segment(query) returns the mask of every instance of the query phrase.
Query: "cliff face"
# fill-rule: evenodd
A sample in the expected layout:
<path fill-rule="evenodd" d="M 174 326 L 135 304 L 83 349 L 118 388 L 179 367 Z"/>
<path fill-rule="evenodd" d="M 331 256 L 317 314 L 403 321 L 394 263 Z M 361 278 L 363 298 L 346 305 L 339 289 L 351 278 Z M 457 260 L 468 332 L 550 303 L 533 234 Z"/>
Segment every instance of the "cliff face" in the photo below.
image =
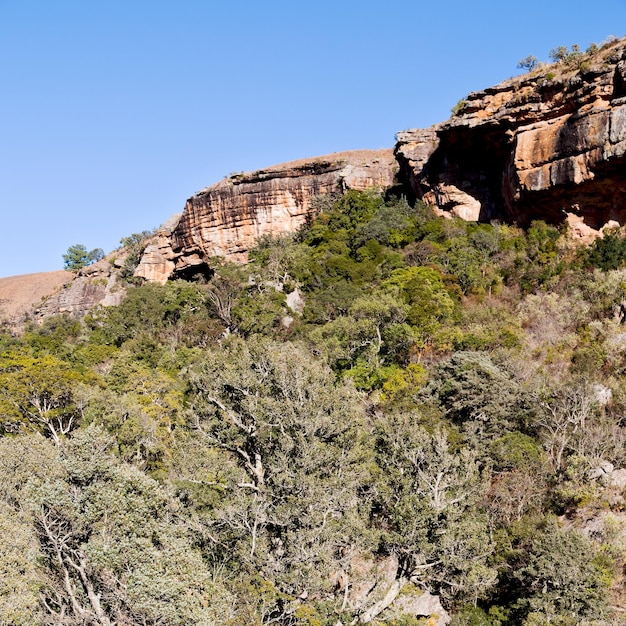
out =
<path fill-rule="evenodd" d="M 260 235 L 293 232 L 311 216 L 311 199 L 317 195 L 403 184 L 406 194 L 435 205 L 440 213 L 457 215 L 468 220 L 501 220 L 527 226 L 534 218 L 556 223 L 568 221 L 580 239 L 592 239 L 606 226 L 626 224 L 626 40 L 615 41 L 592 54 L 573 55 L 558 64 L 543 66 L 491 88 L 468 95 L 448 121 L 428 129 L 414 129 L 398 133 L 395 150 L 345 152 L 288 163 L 249 173 L 236 174 L 191 196 L 181 215 L 174 216 L 148 243 L 134 276 L 163 283 L 172 277 L 185 277 L 207 270 L 208 258 L 219 255 L 244 262 L 253 243 Z M 115 304 L 123 295 L 111 266 L 83 270 L 68 286 L 52 296 L 34 313 L 39 316 L 66 311 L 80 314 L 98 304 Z"/>
<path fill-rule="evenodd" d="M 342 193 L 349 189 L 362 190 L 372 186 L 387 187 L 394 183 L 398 165 L 390 149 L 377 151 L 353 151 L 288 163 L 250 173 L 234 175 L 197 193 L 188 200 L 182 215 L 176 222 L 162 229 L 147 247 L 135 275 L 162 283 L 173 275 L 185 276 L 201 270 L 210 256 L 224 256 L 234 260 L 244 261 L 255 240 L 262 235 L 293 232 L 305 222 L 311 211 L 311 199 L 318 194 Z"/>
<path fill-rule="evenodd" d="M 234 175 L 193 195 L 187 202 L 182 215 L 158 233 L 146 249 L 135 275 L 151 281 L 164 282 L 172 276 L 184 277 L 203 270 L 210 256 L 222 256 L 243 261 L 256 238 L 267 233 L 278 234 L 295 231 L 309 217 L 312 196 L 374 186 L 387 187 L 398 181 L 405 185 L 406 193 L 436 206 L 442 214 L 451 213 L 468 220 L 502 220 L 526 226 L 535 218 L 557 223 L 567 220 L 581 239 L 594 237 L 604 226 L 626 223 L 626 41 L 616 41 L 591 54 L 573 55 L 557 64 L 542 67 L 483 91 L 469 94 L 449 120 L 429 129 L 414 129 L 398 133 L 394 159 L 391 150 L 349 152 L 284 164 L 247 174 Z"/>
<path fill-rule="evenodd" d="M 495 87 L 471 94 L 458 105 L 459 111 L 447 121 L 428 130 L 410 130 L 399 133 L 395 152 L 401 167 L 401 174 L 416 197 L 466 219 L 479 220 L 501 219 L 527 225 L 535 218 L 557 223 L 568 219 L 584 235 L 609 223 L 623 224 L 626 220 L 626 58 L 626 44 L 622 39 L 593 54 L 582 54 L 553 65 L 541 67 L 528 74 L 506 81 Z"/>

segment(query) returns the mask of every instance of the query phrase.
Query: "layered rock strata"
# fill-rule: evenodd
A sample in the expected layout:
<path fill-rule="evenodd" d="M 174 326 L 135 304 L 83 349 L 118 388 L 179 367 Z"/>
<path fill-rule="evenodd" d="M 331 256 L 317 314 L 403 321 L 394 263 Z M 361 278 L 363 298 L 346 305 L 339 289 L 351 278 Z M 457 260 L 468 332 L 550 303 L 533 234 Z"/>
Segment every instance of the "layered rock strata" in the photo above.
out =
<path fill-rule="evenodd" d="M 108 306 L 120 304 L 125 294 L 125 289 L 118 284 L 118 275 L 119 263 L 123 263 L 123 255 L 118 258 L 118 266 L 113 258 L 109 257 L 82 269 L 77 273 L 62 270 L 51 272 L 24 275 L 0 279 L 0 322 L 7 322 L 12 329 L 20 330 L 27 321 L 40 321 L 52 315 L 67 313 L 74 315 L 83 315 L 99 305 Z"/>
<path fill-rule="evenodd" d="M 435 205 L 441 210 L 472 220 L 500 219 L 526 225 L 536 218 L 556 223 L 568 220 L 582 233 L 610 224 L 626 222 L 626 58 L 626 45 L 623 40 L 614 42 L 591 54 L 572 55 L 560 63 L 541 67 L 528 74 L 509 80 L 489 89 L 471 94 L 457 106 L 458 112 L 447 121 L 428 130 L 415 129 L 398 133 L 395 152 L 404 178 L 415 196 Z"/>
<path fill-rule="evenodd" d="M 392 149 L 373 151 L 353 151 L 288 163 L 253 172 L 233 175 L 197 193 L 188 200 L 181 216 L 174 222 L 161 229 L 147 247 L 135 275 L 157 282 L 163 282 L 172 276 L 186 276 L 202 270 L 210 257 L 219 256 L 238 261 L 245 261 L 249 250 L 260 236 L 267 234 L 282 234 L 296 231 L 312 215 L 311 200 L 317 195 L 342 193 L 350 189 L 363 190 L 372 187 L 386 188 L 394 184 L 398 167 Z"/>

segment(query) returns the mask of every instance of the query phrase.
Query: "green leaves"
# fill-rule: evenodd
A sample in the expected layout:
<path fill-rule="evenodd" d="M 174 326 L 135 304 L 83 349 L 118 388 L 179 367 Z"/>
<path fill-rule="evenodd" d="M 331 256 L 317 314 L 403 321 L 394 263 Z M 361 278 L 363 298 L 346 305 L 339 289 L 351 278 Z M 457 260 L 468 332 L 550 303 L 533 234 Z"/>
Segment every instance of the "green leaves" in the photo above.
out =
<path fill-rule="evenodd" d="M 9 351 L 0 356 L 0 414 L 2 418 L 2 433 L 16 433 L 37 430 L 44 433 L 58 443 L 62 437 L 78 426 L 81 417 L 80 410 L 74 400 L 74 391 L 78 384 L 84 382 L 93 382 L 96 377 L 92 374 L 83 373 L 75 370 L 68 364 L 50 355 L 32 357 L 18 351 Z"/>
<path fill-rule="evenodd" d="M 64 261 L 64 269 L 72 271 L 77 271 L 84 267 L 104 258 L 104 253 L 101 248 L 97 248 L 90 251 L 82 244 L 76 244 L 69 247 L 65 254 L 61 255 Z"/>
<path fill-rule="evenodd" d="M 39 566 L 36 570 L 28 564 L 28 551 L 23 556 L 31 578 L 24 577 L 22 582 L 41 594 L 48 619 L 56 619 L 66 614 L 73 624 L 87 622 L 105 624 L 118 622 L 181 625 L 219 622 L 229 615 L 228 594 L 209 571 L 188 539 L 187 528 L 176 515 L 179 504 L 165 489 L 139 471 L 116 460 L 110 453 L 113 441 L 102 429 L 90 427 L 79 432 L 68 442 L 48 454 L 48 474 L 28 475 L 26 465 L 14 465 L 11 491 L 0 498 L 0 526 L 6 506 L 15 506 L 18 491 L 21 515 L 14 518 L 21 527 L 14 532 L 16 541 L 25 533 L 37 538 Z M 6 611 L 2 602 L 14 602 L 12 590 L 4 591 L 0 588 L 0 611 Z M 0 446 L 0 466 L 7 463 L 12 455 L 10 446 Z M 0 571 L 7 566 L 12 553 L 3 551 L 0 561 Z M 26 594 L 20 610 L 35 612 Z"/>

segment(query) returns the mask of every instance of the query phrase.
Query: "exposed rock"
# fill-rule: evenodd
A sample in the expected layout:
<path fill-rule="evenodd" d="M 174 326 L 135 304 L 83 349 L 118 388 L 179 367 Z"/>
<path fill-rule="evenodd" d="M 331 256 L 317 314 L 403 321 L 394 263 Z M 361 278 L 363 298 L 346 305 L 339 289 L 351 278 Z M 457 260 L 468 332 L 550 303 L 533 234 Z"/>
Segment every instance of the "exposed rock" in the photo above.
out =
<path fill-rule="evenodd" d="M 107 257 L 96 263 L 83 268 L 61 289 L 45 298 L 33 311 L 34 316 L 40 319 L 52 315 L 66 313 L 74 315 L 83 315 L 99 305 L 106 306 L 118 305 L 122 301 L 126 290 L 119 286 L 117 274 L 114 267 Z"/>
<path fill-rule="evenodd" d="M 450 621 L 450 617 L 446 610 L 442 606 L 439 596 L 433 595 L 428 592 L 422 592 L 418 593 L 407 593 L 397 598 L 393 606 L 393 612 L 398 615 L 407 614 L 416 617 L 431 617 L 430 626 L 446 626 Z"/>
<path fill-rule="evenodd" d="M 71 272 L 60 270 L 58 271 L 23 275 L 6 278 L 0 278 L 0 320 L 9 322 L 14 326 L 19 326 L 26 316 L 30 314 L 35 306 L 39 305 L 42 300 L 60 290 L 73 280 L 74 276 Z"/>
<path fill-rule="evenodd" d="M 604 482 L 608 482 L 614 470 L 614 465 L 608 461 L 603 460 L 599 463 L 597 467 L 593 468 L 588 471 L 588 477 L 593 480 L 598 479 Z"/>
<path fill-rule="evenodd" d="M 303 313 L 305 305 L 305 299 L 300 291 L 296 286 L 295 290 L 286 295 L 286 303 L 289 308 L 294 312 L 300 315 Z"/>
<path fill-rule="evenodd" d="M 310 217 L 312 197 L 322 194 L 342 193 L 349 189 L 363 190 L 375 186 L 384 188 L 393 185 L 398 168 L 392 150 L 339 152 L 328 156 L 287 163 L 250 173 L 234 175 L 197 193 L 187 201 L 183 214 L 170 228 L 162 228 L 148 246 L 134 275 L 153 281 L 164 282 L 173 275 L 182 276 L 205 271 L 208 259 L 213 256 L 221 256 L 238 261 L 246 261 L 248 251 L 258 237 L 265 234 L 279 234 L 295 232 Z"/>
<path fill-rule="evenodd" d="M 513 221 L 526 226 L 535 218 L 557 223 L 567 220 L 580 238 L 589 241 L 598 235 L 601 228 L 610 222 L 622 225 L 626 220 L 626 72 L 626 42 L 621 40 L 604 47 L 594 56 L 584 55 L 575 63 L 546 66 L 483 91 L 469 94 L 459 112 L 447 121 L 429 130 L 411 130 L 398 133 L 396 151 L 402 170 L 415 196 L 435 205 L 441 210 L 468 219 Z"/>
<path fill-rule="evenodd" d="M 155 235 L 144 249 L 140 263 L 134 272 L 134 276 L 143 278 L 149 282 L 153 282 L 165 284 L 174 271 L 175 267 L 174 256 L 171 246 L 171 237 L 172 233 L 177 227 L 182 214 L 176 214 L 160 227 Z"/>
<path fill-rule="evenodd" d="M 626 469 L 620 468 L 622 469 L 613 470 L 610 475 L 609 484 L 613 487 L 622 490 L 626 489 Z"/>

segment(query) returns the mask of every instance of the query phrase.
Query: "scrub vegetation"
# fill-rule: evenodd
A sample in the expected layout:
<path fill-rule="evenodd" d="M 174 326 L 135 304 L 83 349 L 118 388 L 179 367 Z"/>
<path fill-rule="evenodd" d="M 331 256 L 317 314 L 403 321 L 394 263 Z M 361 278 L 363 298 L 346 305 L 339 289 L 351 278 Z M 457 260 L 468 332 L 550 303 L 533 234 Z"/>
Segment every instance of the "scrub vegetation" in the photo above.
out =
<path fill-rule="evenodd" d="M 406 608 L 426 592 L 438 595 L 454 626 L 617 626 L 624 559 L 624 489 L 626 384 L 626 242 L 618 230 L 588 248 L 576 247 L 562 229 L 537 221 L 525 231 L 511 225 L 470 223 L 436 217 L 428 206 L 370 192 L 350 192 L 339 198 L 318 198 L 319 215 L 294 236 L 260 239 L 246 267 L 213 260 L 211 278 L 130 287 L 121 306 L 97 309 L 83 319 L 55 316 L 17 336 L 0 334 L 0 625 L 231 625 L 333 626 L 363 623 L 414 626 L 428 622 Z"/>

